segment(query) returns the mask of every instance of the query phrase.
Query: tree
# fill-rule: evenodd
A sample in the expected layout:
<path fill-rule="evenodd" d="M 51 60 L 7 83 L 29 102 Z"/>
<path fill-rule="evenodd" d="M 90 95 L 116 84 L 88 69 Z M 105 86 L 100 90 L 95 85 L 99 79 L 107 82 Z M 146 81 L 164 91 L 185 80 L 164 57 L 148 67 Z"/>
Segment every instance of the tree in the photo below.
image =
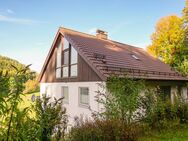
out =
<path fill-rule="evenodd" d="M 154 56 L 160 59 L 164 62 L 170 65 L 175 68 L 179 68 L 178 67 L 181 63 L 181 62 L 185 60 L 185 52 L 186 47 L 184 43 L 184 36 L 185 32 L 183 24 L 183 19 L 177 16 L 173 16 L 168 16 L 160 19 L 156 25 L 156 27 L 155 31 L 152 35 L 151 37 L 152 43 L 151 45 L 147 47 L 147 51 L 153 55 Z"/>
<path fill-rule="evenodd" d="M 24 84 L 25 86 L 25 88 L 23 92 L 24 94 L 31 93 L 39 91 L 39 83 L 37 78 L 33 79 L 34 80 L 30 79 Z"/>
<path fill-rule="evenodd" d="M 186 4 L 182 12 L 183 23 L 185 32 L 184 38 L 184 42 L 187 47 L 187 49 L 188 51 L 188 0 L 186 0 Z M 186 52 L 188 53 L 187 51 Z"/>
<path fill-rule="evenodd" d="M 186 4 L 182 12 L 183 24 L 185 32 L 184 37 L 184 45 L 186 46 L 185 49 L 184 53 L 185 55 L 184 60 L 179 67 L 179 70 L 183 72 L 187 77 L 188 75 L 188 0 L 186 0 Z"/>

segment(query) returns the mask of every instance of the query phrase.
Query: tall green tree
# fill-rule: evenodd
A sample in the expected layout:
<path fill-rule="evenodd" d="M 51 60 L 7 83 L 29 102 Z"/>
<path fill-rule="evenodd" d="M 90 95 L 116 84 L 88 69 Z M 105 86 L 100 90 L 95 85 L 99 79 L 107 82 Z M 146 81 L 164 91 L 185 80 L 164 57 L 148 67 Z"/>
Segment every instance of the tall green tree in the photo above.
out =
<path fill-rule="evenodd" d="M 184 46 L 185 44 L 184 57 L 185 59 L 184 60 L 179 67 L 179 70 L 183 72 L 188 76 L 188 0 L 186 0 L 186 3 L 184 8 L 182 12 L 183 24 L 185 32 L 184 37 Z"/>

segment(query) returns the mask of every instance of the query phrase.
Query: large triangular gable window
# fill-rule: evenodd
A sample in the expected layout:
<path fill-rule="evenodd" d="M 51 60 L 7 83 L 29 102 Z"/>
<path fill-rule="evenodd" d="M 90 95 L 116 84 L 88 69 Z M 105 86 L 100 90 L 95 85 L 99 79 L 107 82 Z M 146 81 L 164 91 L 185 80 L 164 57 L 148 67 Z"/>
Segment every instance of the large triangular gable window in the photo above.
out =
<path fill-rule="evenodd" d="M 63 45 L 64 43 L 63 49 L 58 49 L 60 48 L 59 47 L 58 45 L 57 50 L 56 69 L 56 77 L 59 78 L 61 78 L 58 76 L 64 77 L 62 78 L 73 77 L 77 77 L 77 68 L 78 58 L 78 54 L 77 52 L 65 38 L 64 37 L 64 41 Z M 61 68 L 60 73 L 62 74 L 59 74 L 59 68 Z M 59 63 L 61 63 L 61 67 L 59 67 Z M 59 57 L 59 54 L 60 54 L 61 54 L 61 57 Z M 59 50 L 60 50 L 60 53 L 59 52 Z"/>

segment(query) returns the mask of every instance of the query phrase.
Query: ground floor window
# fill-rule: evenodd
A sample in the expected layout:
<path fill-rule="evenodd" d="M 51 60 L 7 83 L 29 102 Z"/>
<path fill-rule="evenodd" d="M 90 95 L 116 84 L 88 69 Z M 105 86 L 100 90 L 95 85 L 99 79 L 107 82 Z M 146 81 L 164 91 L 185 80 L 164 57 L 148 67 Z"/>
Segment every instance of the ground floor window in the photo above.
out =
<path fill-rule="evenodd" d="M 45 92 L 46 96 L 47 97 L 51 97 L 51 87 L 50 86 L 46 86 Z"/>
<path fill-rule="evenodd" d="M 69 96 L 68 87 L 63 86 L 62 88 L 61 86 L 61 97 L 65 98 L 63 100 L 64 103 L 69 103 Z"/>
<path fill-rule="evenodd" d="M 171 87 L 169 86 L 160 86 L 160 95 L 162 99 L 162 100 L 167 101 L 165 100 L 170 100 L 171 94 Z"/>
<path fill-rule="evenodd" d="M 79 105 L 82 106 L 87 106 L 88 108 L 89 104 L 89 88 L 87 87 L 79 87 Z"/>

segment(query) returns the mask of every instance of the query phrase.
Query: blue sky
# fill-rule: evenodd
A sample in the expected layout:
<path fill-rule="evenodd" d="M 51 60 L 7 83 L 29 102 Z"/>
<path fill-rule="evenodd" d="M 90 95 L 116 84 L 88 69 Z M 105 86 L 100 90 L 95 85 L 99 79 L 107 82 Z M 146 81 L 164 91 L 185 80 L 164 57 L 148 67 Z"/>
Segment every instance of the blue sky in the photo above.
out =
<path fill-rule="evenodd" d="M 44 62 L 58 28 L 62 26 L 88 33 L 94 34 L 94 31 L 98 28 L 102 29 L 108 32 L 111 39 L 145 48 L 150 42 L 150 36 L 154 30 L 156 22 L 162 17 L 174 14 L 180 16 L 183 8 L 185 4 L 185 0 L 91 0 L 27 0 L 0 0 L 0 55 L 7 56 L 16 59 L 22 63 L 27 64 L 32 64 L 32 69 L 39 72 Z"/>

